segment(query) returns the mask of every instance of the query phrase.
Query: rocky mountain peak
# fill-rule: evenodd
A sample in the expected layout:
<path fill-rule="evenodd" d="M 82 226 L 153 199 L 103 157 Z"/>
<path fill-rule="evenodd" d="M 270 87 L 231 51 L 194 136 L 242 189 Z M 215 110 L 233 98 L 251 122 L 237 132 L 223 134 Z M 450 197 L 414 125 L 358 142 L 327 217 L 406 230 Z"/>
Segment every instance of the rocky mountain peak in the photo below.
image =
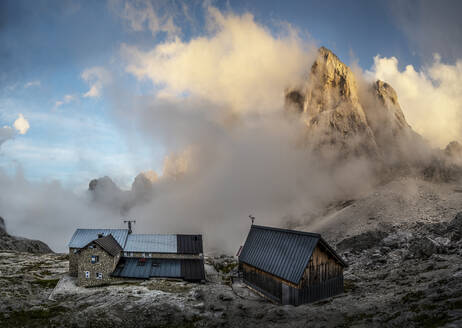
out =
<path fill-rule="evenodd" d="M 399 103 L 397 93 L 388 83 L 379 80 L 369 85 L 362 83 L 359 89 L 354 73 L 331 51 L 325 47 L 321 47 L 310 71 L 310 75 L 302 86 L 286 90 L 285 103 L 286 111 L 299 116 L 307 125 L 307 132 L 306 144 L 323 153 L 330 153 L 334 158 L 357 157 L 366 157 L 399 166 L 418 161 L 428 148 L 422 138 L 414 132 L 407 122 Z"/>
<path fill-rule="evenodd" d="M 373 87 L 375 94 L 375 96 L 380 102 L 383 106 L 383 108 L 388 116 L 387 121 L 395 123 L 393 129 L 402 129 L 410 127 L 407 123 L 403 112 L 398 101 L 398 96 L 394 89 L 387 83 L 380 80 L 378 80 L 374 83 Z"/>
<path fill-rule="evenodd" d="M 357 102 L 358 98 L 358 95 L 355 77 L 347 65 L 345 65 L 332 51 L 322 46 L 318 51 L 318 55 L 314 63 L 311 68 L 311 75 L 312 79 L 317 81 L 319 87 L 325 90 L 332 89 L 338 90 L 338 97 L 334 97 L 333 99 L 329 99 L 335 101 L 341 100 L 346 101 Z"/>
<path fill-rule="evenodd" d="M 325 155 L 338 157 L 358 156 L 379 157 L 379 151 L 374 138 L 373 133 L 368 124 L 365 112 L 358 98 L 358 90 L 355 77 L 347 65 L 340 61 L 338 57 L 325 47 L 320 47 L 317 57 L 311 68 L 311 74 L 303 87 L 286 90 L 286 109 L 301 114 L 308 128 L 307 132 L 310 145 Z"/>

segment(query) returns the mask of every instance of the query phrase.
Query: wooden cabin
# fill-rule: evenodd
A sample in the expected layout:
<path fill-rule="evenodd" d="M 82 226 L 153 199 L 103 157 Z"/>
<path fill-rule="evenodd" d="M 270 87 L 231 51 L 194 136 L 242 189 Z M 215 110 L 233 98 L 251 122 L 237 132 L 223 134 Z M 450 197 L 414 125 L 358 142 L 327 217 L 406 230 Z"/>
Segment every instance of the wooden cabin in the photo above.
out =
<path fill-rule="evenodd" d="M 297 305 L 316 301 L 342 293 L 344 289 L 343 278 L 343 271 L 347 264 L 319 234 L 254 225 L 252 225 L 244 245 L 238 253 L 240 271 L 245 284 L 277 303 Z"/>

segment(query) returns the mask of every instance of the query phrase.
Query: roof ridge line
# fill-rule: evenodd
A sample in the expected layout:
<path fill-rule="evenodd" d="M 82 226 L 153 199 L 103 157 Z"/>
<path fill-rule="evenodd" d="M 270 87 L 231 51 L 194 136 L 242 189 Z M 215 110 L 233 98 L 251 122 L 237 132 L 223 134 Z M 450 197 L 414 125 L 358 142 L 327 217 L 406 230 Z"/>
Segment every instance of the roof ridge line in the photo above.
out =
<path fill-rule="evenodd" d="M 296 230 L 287 229 L 274 227 L 265 226 L 257 225 L 252 225 L 251 228 L 265 229 L 270 230 L 276 231 L 289 233 L 296 234 L 306 235 L 308 236 L 321 238 L 321 234 L 312 232 L 308 232 Z"/>

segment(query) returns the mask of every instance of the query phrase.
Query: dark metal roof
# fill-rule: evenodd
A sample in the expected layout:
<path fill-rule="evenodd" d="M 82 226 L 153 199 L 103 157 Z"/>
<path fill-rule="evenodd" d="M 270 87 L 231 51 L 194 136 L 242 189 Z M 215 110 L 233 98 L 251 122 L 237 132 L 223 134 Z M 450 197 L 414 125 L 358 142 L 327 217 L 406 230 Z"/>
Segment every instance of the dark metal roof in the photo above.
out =
<path fill-rule="evenodd" d="M 151 269 L 152 265 L 151 260 L 146 260 L 143 265 L 139 265 L 139 260 L 132 258 L 122 258 L 119 262 L 117 266 L 112 275 L 117 277 L 136 278 L 150 278 Z"/>
<path fill-rule="evenodd" d="M 317 244 L 321 240 L 329 251 L 344 264 L 343 260 L 329 247 L 319 234 L 299 231 L 252 225 L 239 257 L 239 261 L 243 262 L 288 281 L 293 283 L 298 284 Z"/>
<path fill-rule="evenodd" d="M 119 244 L 111 234 L 109 234 L 109 235 L 95 240 L 94 243 L 98 245 L 110 254 L 110 255 L 115 256 L 119 254 L 122 250 L 122 248 Z"/>
<path fill-rule="evenodd" d="M 146 279 L 151 277 L 182 278 L 186 280 L 201 280 L 205 279 L 203 260 L 166 259 L 145 259 L 142 266 L 139 258 L 122 258 L 118 264 L 112 275 L 116 277 L 135 278 L 141 278 Z"/>
<path fill-rule="evenodd" d="M 152 262 L 156 265 L 152 265 L 150 277 L 169 277 L 174 278 L 181 277 L 181 261 L 177 259 L 153 259 Z"/>
<path fill-rule="evenodd" d="M 69 244 L 68 243 L 69 248 L 82 248 L 89 244 L 93 240 L 97 239 L 99 234 L 106 236 L 110 234 L 114 237 L 118 244 L 124 248 L 128 233 L 128 229 L 77 229 L 74 233 Z"/>
<path fill-rule="evenodd" d="M 204 263 L 205 262 L 201 259 L 202 260 L 194 259 L 185 259 L 181 260 L 181 273 L 182 277 L 186 280 L 190 280 L 194 281 L 205 280 Z"/>
<path fill-rule="evenodd" d="M 178 234 L 177 237 L 177 249 L 178 253 L 183 254 L 198 254 L 203 253 L 203 248 L 202 235 L 188 235 Z"/>

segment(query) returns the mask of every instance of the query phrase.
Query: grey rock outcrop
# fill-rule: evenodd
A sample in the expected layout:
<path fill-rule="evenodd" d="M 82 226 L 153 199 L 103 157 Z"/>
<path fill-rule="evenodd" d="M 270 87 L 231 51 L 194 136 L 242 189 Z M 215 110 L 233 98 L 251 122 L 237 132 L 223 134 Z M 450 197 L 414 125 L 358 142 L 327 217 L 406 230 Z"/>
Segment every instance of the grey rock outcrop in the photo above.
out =
<path fill-rule="evenodd" d="M 38 254 L 53 253 L 53 251 L 44 243 L 40 241 L 20 237 L 12 236 L 7 233 L 4 219 L 0 216 L 0 250 L 12 250 L 22 252 L 36 253 Z"/>
<path fill-rule="evenodd" d="M 131 189 L 133 196 L 137 202 L 145 202 L 151 200 L 153 196 L 154 188 L 154 184 L 158 179 L 157 174 L 153 171 L 145 171 L 147 172 L 142 172 L 138 174 L 135 178 L 133 183 Z"/>
<path fill-rule="evenodd" d="M 1 216 L 0 218 L 0 234 L 6 233 L 6 229 L 4 220 Z"/>

